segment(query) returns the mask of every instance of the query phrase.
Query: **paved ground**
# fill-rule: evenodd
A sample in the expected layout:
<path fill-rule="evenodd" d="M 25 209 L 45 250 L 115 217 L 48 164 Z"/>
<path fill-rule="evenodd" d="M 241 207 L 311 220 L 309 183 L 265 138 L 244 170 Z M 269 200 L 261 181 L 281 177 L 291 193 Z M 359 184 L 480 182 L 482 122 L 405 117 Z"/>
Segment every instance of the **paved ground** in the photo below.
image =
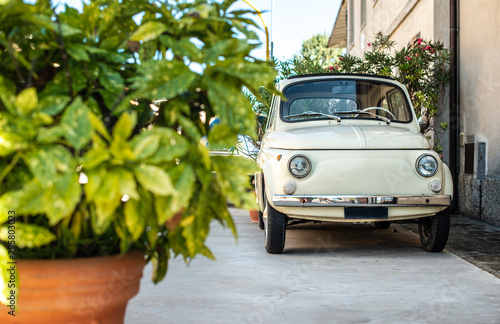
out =
<path fill-rule="evenodd" d="M 467 218 L 462 218 L 454 215 L 451 220 L 451 226 L 450 235 L 446 249 L 451 252 L 500 278 L 500 227 L 493 226 L 480 221 Z M 418 234 L 418 229 L 417 225 L 404 224 L 404 227 Z"/>
<path fill-rule="evenodd" d="M 155 287 L 150 281 L 151 265 L 146 266 L 139 294 L 129 302 L 125 323 L 377 323 L 500 323 L 500 279 L 448 251 L 441 253 L 427 253 L 421 249 L 418 236 L 399 225 L 392 225 L 389 230 L 378 230 L 369 224 L 304 224 L 288 228 L 286 249 L 282 255 L 268 255 L 263 248 L 263 233 L 255 223 L 250 223 L 248 212 L 231 209 L 238 227 L 239 239 L 236 245 L 230 231 L 214 223 L 208 244 L 218 259 L 216 263 L 199 257 L 187 267 L 182 260 L 172 260 L 166 279 Z M 496 228 L 483 228 L 483 223 L 454 218 L 452 235 L 449 247 L 454 251 L 463 244 L 461 233 L 476 240 L 483 240 L 485 231 L 498 240 Z M 465 244 L 464 254 L 481 259 L 484 255 L 471 244 Z M 487 260 L 483 260 L 491 272 L 495 271 Z"/>

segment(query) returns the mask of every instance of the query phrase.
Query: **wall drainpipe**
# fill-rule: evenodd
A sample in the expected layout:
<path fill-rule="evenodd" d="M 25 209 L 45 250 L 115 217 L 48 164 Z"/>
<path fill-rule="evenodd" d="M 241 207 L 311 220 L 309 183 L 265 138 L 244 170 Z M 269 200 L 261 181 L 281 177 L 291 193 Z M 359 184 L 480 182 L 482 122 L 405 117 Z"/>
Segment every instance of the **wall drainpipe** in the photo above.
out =
<path fill-rule="evenodd" d="M 458 23 L 459 15 L 459 0 L 450 0 L 450 45 L 451 59 L 450 66 L 451 70 L 450 87 L 449 86 L 450 94 L 449 98 L 450 102 L 449 114 L 450 136 L 450 170 L 452 174 L 454 189 L 454 197 L 451 208 L 452 214 L 459 214 L 459 206 L 458 202 L 459 198 L 458 194 L 460 165 L 459 132 L 459 120 L 460 116 L 459 103 L 460 98 L 459 93 L 459 27 Z"/>

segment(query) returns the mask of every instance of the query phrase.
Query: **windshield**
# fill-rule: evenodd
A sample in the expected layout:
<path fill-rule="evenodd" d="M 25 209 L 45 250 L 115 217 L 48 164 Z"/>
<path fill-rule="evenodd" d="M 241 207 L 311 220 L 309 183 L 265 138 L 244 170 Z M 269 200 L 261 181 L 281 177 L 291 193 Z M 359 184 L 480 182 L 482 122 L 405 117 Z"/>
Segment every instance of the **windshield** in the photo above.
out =
<path fill-rule="evenodd" d="M 373 81 L 339 80 L 318 80 L 310 82 L 298 83 L 285 88 L 284 93 L 287 100 L 282 103 L 281 118 L 286 122 L 295 122 L 319 119 L 367 119 L 381 120 L 387 122 L 401 122 L 406 123 L 411 121 L 412 115 L 404 93 L 400 88 L 388 83 Z"/>

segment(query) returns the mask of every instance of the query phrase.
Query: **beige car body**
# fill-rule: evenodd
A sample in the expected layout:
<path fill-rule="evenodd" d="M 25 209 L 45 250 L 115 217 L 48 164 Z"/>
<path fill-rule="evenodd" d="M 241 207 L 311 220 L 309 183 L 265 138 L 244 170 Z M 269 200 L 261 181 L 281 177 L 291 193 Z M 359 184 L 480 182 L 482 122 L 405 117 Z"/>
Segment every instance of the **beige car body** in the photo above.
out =
<path fill-rule="evenodd" d="M 273 208 L 291 218 L 318 221 L 353 222 L 353 219 L 346 219 L 344 209 L 348 207 L 388 207 L 388 218 L 380 219 L 369 217 L 354 220 L 361 222 L 394 221 L 405 220 L 432 216 L 448 207 L 452 199 L 453 189 L 452 179 L 450 171 L 422 134 L 413 107 L 411 107 L 412 119 L 410 123 L 389 123 L 379 120 L 343 119 L 339 122 L 333 119 L 311 120 L 293 123 L 283 121 L 279 115 L 282 98 L 276 96 L 273 100 L 268 127 L 263 139 L 257 161 L 261 171 L 257 173 L 255 181 L 258 203 L 261 210 L 265 212 L 265 198 Z M 291 175 L 288 166 L 289 160 L 298 153 L 308 157 L 312 166 L 311 172 L 305 178 L 297 178 Z M 423 154 L 430 154 L 437 158 L 439 166 L 437 172 L 432 177 L 423 177 L 417 172 L 416 161 Z M 284 190 L 284 185 L 291 182 L 296 186 L 294 194 L 287 195 Z M 373 80 L 373 77 L 341 75 L 342 79 Z M 298 81 L 292 79 L 283 81 L 277 87 L 281 92 L 286 86 Z M 383 81 L 392 84 L 404 90 L 405 95 L 409 98 L 406 88 L 396 81 L 387 79 Z M 431 183 L 435 180 L 441 181 L 441 190 L 436 192 L 431 189 Z M 310 77 L 317 80 L 332 78 L 328 76 Z"/>

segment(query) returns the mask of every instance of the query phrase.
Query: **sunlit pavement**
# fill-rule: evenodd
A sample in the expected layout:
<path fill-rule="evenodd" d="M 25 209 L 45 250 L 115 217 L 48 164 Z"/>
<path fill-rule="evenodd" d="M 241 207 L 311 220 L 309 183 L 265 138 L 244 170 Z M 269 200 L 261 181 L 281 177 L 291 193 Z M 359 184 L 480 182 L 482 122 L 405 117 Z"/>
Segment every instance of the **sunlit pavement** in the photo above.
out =
<path fill-rule="evenodd" d="M 422 250 L 418 236 L 399 225 L 393 225 L 387 230 L 378 230 L 370 224 L 303 224 L 288 228 L 284 254 L 272 255 L 265 253 L 262 230 L 255 223 L 251 223 L 247 211 L 231 209 L 238 228 L 238 244 L 229 230 L 214 222 L 208 244 L 218 261 L 211 261 L 200 257 L 187 266 L 181 258 L 171 261 L 166 279 L 156 286 L 150 281 L 151 265 L 146 266 L 139 294 L 129 302 L 125 323 L 371 323 L 500 323 L 500 279 L 448 251 L 441 253 L 429 253 Z M 482 223 L 472 224 L 455 218 L 450 243 L 456 240 L 457 227 L 478 229 Z"/>

